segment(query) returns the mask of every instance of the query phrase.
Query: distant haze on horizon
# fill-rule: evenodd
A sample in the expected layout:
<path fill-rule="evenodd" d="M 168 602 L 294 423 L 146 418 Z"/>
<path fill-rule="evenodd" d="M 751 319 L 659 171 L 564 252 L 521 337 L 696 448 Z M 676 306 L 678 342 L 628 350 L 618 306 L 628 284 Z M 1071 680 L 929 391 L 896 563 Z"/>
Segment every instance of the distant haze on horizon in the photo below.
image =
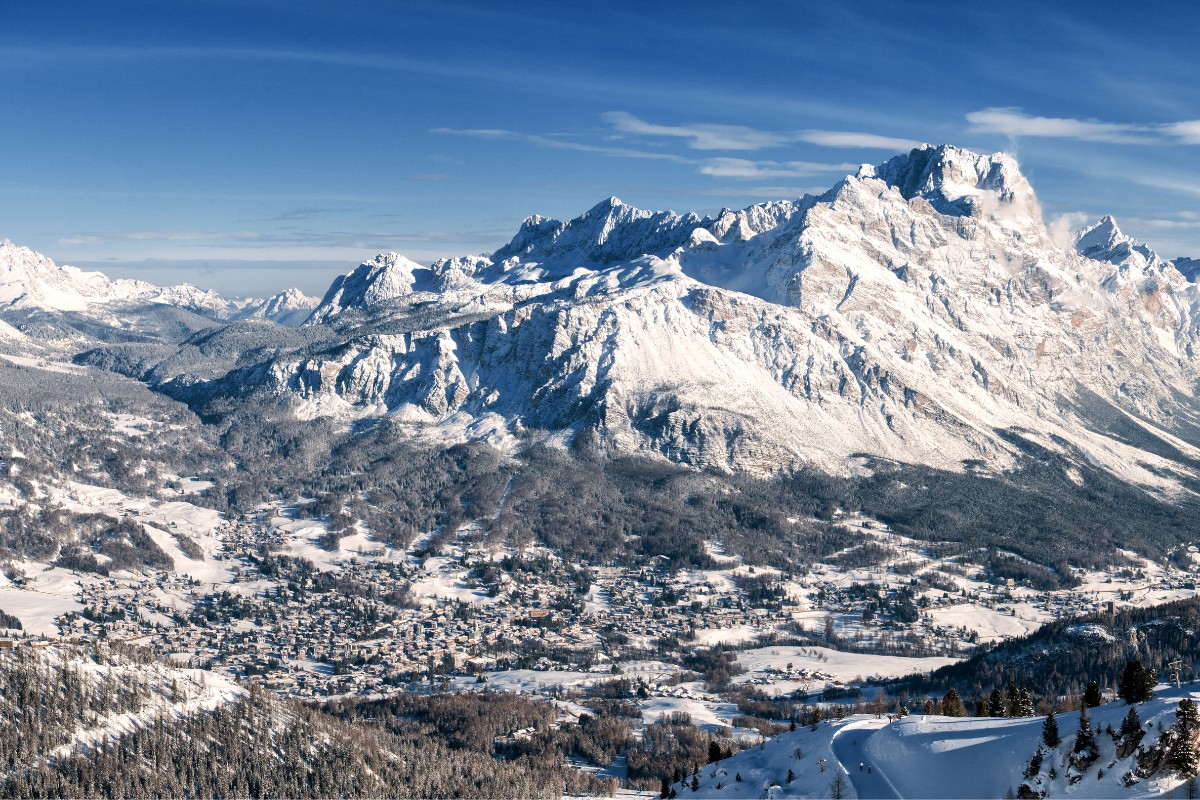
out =
<path fill-rule="evenodd" d="M 335 278 L 352 270 L 358 264 L 333 260 L 291 261 L 222 259 L 172 260 L 149 259 L 142 261 L 76 261 L 68 264 L 86 271 L 98 271 L 110 277 L 141 280 L 164 285 L 188 284 L 215 291 L 228 298 L 249 297 L 268 297 L 288 288 L 297 288 L 309 296 L 323 297 Z"/>
<path fill-rule="evenodd" d="M 1016 155 L 1050 219 L 1080 226 L 1111 212 L 1124 230 L 1169 258 L 1200 255 L 1200 94 L 1194 63 L 1200 6 L 1174 1 L 1143 7 L 1113 2 L 1007 3 L 1003 12 L 948 2 L 762 2 L 730 12 L 729 5 L 697 1 L 686 10 L 621 1 L 589 7 L 534 0 L 511 10 L 480 2 L 405 3 L 256 0 L 113 0 L 107 3 L 65 1 L 0 7 L 0 99 L 8 124 L 0 128 L 0 147 L 10 155 L 0 187 L 0 235 L 62 263 L 167 285 L 187 282 L 230 295 L 261 295 L 292 286 L 319 296 L 335 276 L 380 252 L 395 250 L 417 261 L 491 251 L 508 241 L 530 213 L 568 220 L 611 194 L 644 209 L 706 212 L 823 191 L 862 163 L 877 164 L 924 141 Z"/>

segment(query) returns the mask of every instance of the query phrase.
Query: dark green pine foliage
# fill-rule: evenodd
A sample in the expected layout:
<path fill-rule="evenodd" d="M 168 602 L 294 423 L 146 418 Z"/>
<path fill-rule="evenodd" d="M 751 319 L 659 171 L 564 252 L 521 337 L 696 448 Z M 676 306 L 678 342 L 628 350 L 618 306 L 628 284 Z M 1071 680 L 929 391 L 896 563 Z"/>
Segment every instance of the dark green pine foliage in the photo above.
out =
<path fill-rule="evenodd" d="M 1020 716 L 1026 717 L 1034 715 L 1034 705 L 1029 691 L 1027 687 L 1022 685 L 1019 690 L 1019 700 Z"/>
<path fill-rule="evenodd" d="M 1078 772 L 1083 773 L 1094 764 L 1099 757 L 1099 750 L 1087 711 L 1087 707 L 1083 706 L 1080 711 L 1079 726 L 1070 758 L 1070 763 Z"/>
<path fill-rule="evenodd" d="M 1195 737 L 1200 728 L 1200 714 L 1195 703 L 1187 697 L 1179 702 L 1173 730 L 1177 740 L 1171 754 L 1171 763 L 1182 778 L 1194 779 L 1200 771 L 1200 754 L 1197 753 Z"/>
<path fill-rule="evenodd" d="M 1090 681 L 1087 686 L 1084 695 L 1083 701 L 1086 706 L 1090 708 L 1097 707 L 1103 704 L 1104 700 L 1098 682 L 1094 681 Z"/>
<path fill-rule="evenodd" d="M 1144 702 L 1151 699 L 1155 682 L 1154 676 L 1145 668 L 1140 660 L 1135 660 L 1127 663 L 1122 675 L 1117 694 L 1129 704 Z"/>
<path fill-rule="evenodd" d="M 1015 683 L 1009 683 L 1005 692 L 1005 711 L 1004 716 L 1013 717 L 1022 717 L 1019 690 Z"/>
<path fill-rule="evenodd" d="M 963 704 L 956 690 L 951 687 L 944 696 L 941 702 L 941 714 L 945 716 L 954 717 L 960 717 L 965 715 Z"/>
<path fill-rule="evenodd" d="M 1121 724 L 1116 737 L 1116 754 L 1118 758 L 1125 758 L 1132 754 L 1137 748 L 1145 734 L 1136 707 L 1131 706 Z"/>
<path fill-rule="evenodd" d="M 987 703 L 987 716 L 992 717 L 1003 717 L 1005 714 L 1005 705 L 1003 697 L 999 689 L 993 689 Z"/>
<path fill-rule="evenodd" d="M 1047 747 L 1052 749 L 1057 747 L 1061 742 L 1061 738 L 1055 714 L 1052 710 L 1046 718 L 1043 724 L 1043 731 L 1042 735 L 1043 741 Z"/>

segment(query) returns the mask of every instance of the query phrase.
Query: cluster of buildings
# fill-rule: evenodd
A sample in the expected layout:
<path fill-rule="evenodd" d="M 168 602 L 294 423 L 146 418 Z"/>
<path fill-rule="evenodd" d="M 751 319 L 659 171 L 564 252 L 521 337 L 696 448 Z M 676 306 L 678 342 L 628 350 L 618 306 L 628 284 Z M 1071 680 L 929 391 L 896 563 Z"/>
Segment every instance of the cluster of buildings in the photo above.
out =
<path fill-rule="evenodd" d="M 385 549 L 338 551 L 314 563 L 278 528 L 245 522 L 221 527 L 222 550 L 208 555 L 229 579 L 207 584 L 185 574 L 158 571 L 92 581 L 81 589 L 82 611 L 62 615 L 57 621 L 61 636 L 84 640 L 110 639 L 140 644 L 176 660 L 263 682 L 280 693 L 309 697 L 391 692 L 418 682 L 511 669 L 603 669 L 617 662 L 649 659 L 676 660 L 697 644 L 814 640 L 915 655 L 966 653 L 976 642 L 969 626 L 940 623 L 938 610 L 968 605 L 1002 614 L 1020 604 L 1048 617 L 1093 610 L 1111 602 L 1096 592 L 1036 592 L 1027 588 L 969 580 L 957 590 L 879 568 L 857 572 L 822 566 L 801 577 L 754 569 L 729 559 L 726 569 L 676 570 L 662 557 L 624 566 L 591 567 L 567 563 L 545 548 L 500 553 L 464 542 L 451 543 L 443 553 L 423 556 Z M 909 619 L 895 611 L 902 600 L 917 612 Z"/>

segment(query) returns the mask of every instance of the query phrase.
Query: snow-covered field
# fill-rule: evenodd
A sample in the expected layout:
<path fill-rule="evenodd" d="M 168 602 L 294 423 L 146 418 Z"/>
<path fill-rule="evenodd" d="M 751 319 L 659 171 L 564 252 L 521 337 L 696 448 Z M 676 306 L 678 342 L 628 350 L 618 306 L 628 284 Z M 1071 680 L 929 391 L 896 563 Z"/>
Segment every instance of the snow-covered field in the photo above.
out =
<path fill-rule="evenodd" d="M 79 598 L 82 583 L 94 580 L 65 569 L 28 562 L 23 562 L 16 565 L 26 573 L 25 587 L 17 588 L 4 575 L 0 573 L 0 608 L 21 620 L 24 630 L 35 635 L 58 636 L 58 631 L 54 623 L 56 617 L 64 613 L 81 611 L 84 607 Z"/>
<path fill-rule="evenodd" d="M 913 798 L 997 798 L 1016 791 L 1028 762 L 1041 743 L 1044 717 L 1015 718 L 957 718 L 915 715 L 892 721 L 871 716 L 857 716 L 783 734 L 763 744 L 701 769 L 695 794 L 688 785 L 675 787 L 680 797 L 745 798 L 779 797 L 830 798 L 831 786 L 841 772 L 846 783 L 845 797 Z M 1059 714 L 1058 725 L 1064 742 L 1044 757 L 1043 773 L 1054 767 L 1057 777 L 1048 780 L 1049 797 L 1116 798 L 1183 797 L 1183 779 L 1172 773 L 1159 774 L 1125 787 L 1121 779 L 1133 766 L 1132 757 L 1118 760 L 1107 726 L 1117 729 L 1130 708 L 1119 700 L 1088 711 L 1101 757 L 1074 785 L 1068 780 L 1067 760 L 1079 722 L 1079 712 Z M 1158 738 L 1157 729 L 1172 726 L 1180 698 L 1200 699 L 1200 686 L 1192 684 L 1178 688 L 1159 686 L 1154 699 L 1137 706 L 1149 745 Z"/>
<path fill-rule="evenodd" d="M 821 647 L 773 646 L 740 651 L 736 662 L 748 671 L 733 681 L 768 683 L 767 692 L 780 694 L 798 690 L 817 691 L 835 683 L 847 684 L 877 677 L 898 677 L 918 673 L 926 673 L 955 662 L 954 658 L 942 657 L 913 658 L 907 657 L 848 653 Z"/>

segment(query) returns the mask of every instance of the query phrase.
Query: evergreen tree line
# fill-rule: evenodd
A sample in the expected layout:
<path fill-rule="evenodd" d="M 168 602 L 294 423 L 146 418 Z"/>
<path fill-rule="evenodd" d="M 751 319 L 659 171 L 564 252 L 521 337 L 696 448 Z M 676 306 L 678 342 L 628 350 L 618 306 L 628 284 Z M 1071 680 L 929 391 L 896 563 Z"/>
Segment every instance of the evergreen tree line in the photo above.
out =
<path fill-rule="evenodd" d="M 0 751 L 6 754 L 0 796 L 21 798 L 54 797 L 436 797 L 560 797 L 565 792 L 608 794 L 614 785 L 565 766 L 558 750 L 540 749 L 531 755 L 512 751 L 505 760 L 474 738 L 456 740 L 433 725 L 417 722 L 388 725 L 355 724 L 298 703 L 281 701 L 254 687 L 244 699 L 177 719 L 160 713 L 143 719 L 143 726 L 65 756 L 49 757 L 52 749 L 68 742 L 73 731 L 90 720 L 70 698 L 81 696 L 77 683 L 67 680 L 62 691 L 47 684 L 63 676 L 40 674 L 36 669 L 17 681 L 6 680 L 6 697 L 39 710 L 39 726 L 19 723 L 3 728 Z M 81 695 L 105 700 L 91 722 L 122 709 L 135 712 L 144 707 L 101 688 Z M 456 727 L 451 709 L 425 716 Z M 473 715 L 475 722 L 499 729 L 481 715 Z"/>
<path fill-rule="evenodd" d="M 1167 672 L 1167 664 L 1178 659 L 1183 665 L 1181 677 L 1187 681 L 1195 675 L 1200 645 L 1200 598 L 1191 598 L 1149 607 L 1121 609 L 1114 614 L 1098 613 L 1051 622 L 1029 635 L 988 646 L 967 659 L 923 675 L 913 675 L 893 685 L 892 690 L 926 694 L 939 693 L 952 687 L 963 696 L 988 697 L 994 688 L 1013 684 L 1026 687 L 1031 694 L 1042 697 L 1083 696 L 1089 682 L 1115 690 L 1120 685 L 1128 664 L 1136 661 L 1144 668 L 1151 683 Z"/>

